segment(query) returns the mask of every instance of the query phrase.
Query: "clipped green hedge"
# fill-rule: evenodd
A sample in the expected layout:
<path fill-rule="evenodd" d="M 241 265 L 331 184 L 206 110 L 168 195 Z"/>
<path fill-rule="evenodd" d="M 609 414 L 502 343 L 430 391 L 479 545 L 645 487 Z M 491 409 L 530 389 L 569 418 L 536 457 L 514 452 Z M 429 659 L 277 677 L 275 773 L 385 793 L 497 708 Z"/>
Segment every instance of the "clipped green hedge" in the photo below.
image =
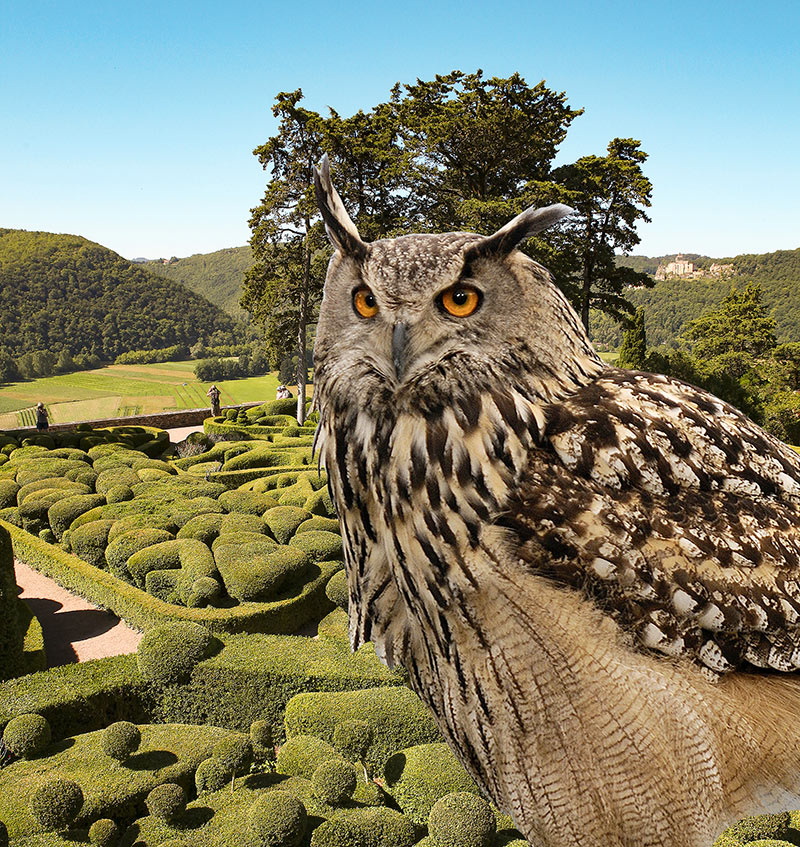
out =
<path fill-rule="evenodd" d="M 284 593 L 271 602 L 245 603 L 228 608 L 186 608 L 153 596 L 104 570 L 94 567 L 81 559 L 39 539 L 1 519 L 0 523 L 11 535 L 17 557 L 41 573 L 52 578 L 65 588 L 81 595 L 96 605 L 109 609 L 133 626 L 143 630 L 170 620 L 186 620 L 201 623 L 215 632 L 294 632 L 310 619 L 319 619 L 330 610 L 331 604 L 325 593 L 326 582 L 342 567 L 340 562 L 322 562 L 309 566 L 309 578 L 299 593 Z"/>
<path fill-rule="evenodd" d="M 365 762 L 370 769 L 381 773 L 386 762 L 397 750 L 421 744 L 440 741 L 441 737 L 430 713 L 418 697 L 409 688 L 402 687 L 379 687 L 345 693 L 316 691 L 300 694 L 287 705 L 284 719 L 287 736 L 313 735 L 332 745 L 337 725 L 347 720 L 363 720 L 371 726 L 373 736 L 365 754 Z"/>
<path fill-rule="evenodd" d="M 264 547 L 265 542 L 221 544 L 215 546 L 216 565 L 229 595 L 241 602 L 273 600 L 288 588 L 298 588 L 309 569 L 310 559 L 306 552 L 291 546 L 281 546 L 268 549 Z M 232 541 L 239 536 L 231 536 Z"/>

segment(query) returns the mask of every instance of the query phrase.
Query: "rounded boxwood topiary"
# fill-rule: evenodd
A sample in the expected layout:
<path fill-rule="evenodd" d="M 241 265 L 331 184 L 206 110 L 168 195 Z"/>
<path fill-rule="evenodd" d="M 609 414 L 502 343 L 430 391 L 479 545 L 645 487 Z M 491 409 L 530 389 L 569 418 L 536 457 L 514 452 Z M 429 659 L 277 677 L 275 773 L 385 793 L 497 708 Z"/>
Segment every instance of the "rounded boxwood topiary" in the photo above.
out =
<path fill-rule="evenodd" d="M 83 793 L 79 785 L 72 780 L 55 777 L 50 779 L 41 785 L 33 794 L 30 803 L 30 810 L 33 816 L 43 829 L 50 831 L 59 831 L 65 829 L 75 820 L 81 809 L 84 800 Z"/>
<path fill-rule="evenodd" d="M 267 720 L 256 720 L 251 723 L 250 730 L 250 739 L 253 747 L 271 750 L 274 748 L 274 741 L 272 729 L 272 724 Z"/>
<path fill-rule="evenodd" d="M 119 828 L 113 820 L 106 818 L 95 821 L 89 828 L 88 833 L 90 843 L 99 847 L 114 847 L 118 844 L 121 833 Z"/>
<path fill-rule="evenodd" d="M 368 722 L 361 720 L 347 720 L 336 725 L 333 735 L 333 745 L 346 759 L 353 762 L 362 760 L 373 738 L 373 730 Z"/>
<path fill-rule="evenodd" d="M 314 794 L 318 799 L 331 805 L 341 804 L 352 798 L 357 782 L 356 772 L 351 763 L 344 760 L 331 759 L 324 762 L 317 767 L 312 777 L 312 786 Z"/>
<path fill-rule="evenodd" d="M 111 503 L 123 502 L 133 499 L 133 492 L 128 485 L 120 484 L 122 485 L 115 485 L 108 489 L 105 494 L 106 502 L 110 504 Z"/>
<path fill-rule="evenodd" d="M 119 761 L 123 762 L 138 749 L 141 741 L 141 734 L 139 728 L 133 723 L 126 721 L 119 721 L 109 726 L 105 729 L 101 738 L 101 747 L 105 754 Z"/>
<path fill-rule="evenodd" d="M 234 733 L 217 742 L 213 749 L 213 756 L 230 772 L 236 775 L 240 775 L 248 769 L 253 759 L 253 750 L 249 736 L 239 733 Z"/>
<path fill-rule="evenodd" d="M 186 605 L 191 608 L 202 608 L 214 603 L 222 594 L 223 590 L 222 586 L 218 580 L 212 577 L 200 577 L 192 583 L 186 601 Z"/>
<path fill-rule="evenodd" d="M 454 792 L 439 799 L 432 807 L 428 823 L 429 833 L 436 847 L 490 847 L 496 831 L 495 817 L 489 805 L 481 798 L 470 792 Z"/>
<path fill-rule="evenodd" d="M 28 759 L 34 758 L 43 752 L 51 743 L 51 729 L 47 720 L 40 715 L 33 713 L 21 715 L 10 720 L 6 726 L 3 735 L 3 741 L 10 751 L 19 758 Z"/>
<path fill-rule="evenodd" d="M 278 753 L 276 770 L 280 773 L 289 776 L 297 776 L 310 779 L 318 766 L 328 759 L 340 759 L 339 755 L 330 744 L 319 738 L 309 735 L 297 735 L 287 740 L 281 747 Z"/>
<path fill-rule="evenodd" d="M 221 789 L 231 780 L 234 774 L 221 760 L 214 757 L 205 760 L 198 765 L 195 774 L 195 784 L 198 795 L 205 793 L 213 792 Z"/>
<path fill-rule="evenodd" d="M 196 664 L 209 656 L 219 643 L 206 628 L 198 624 L 190 622 L 170 622 L 147 631 L 140 642 L 137 652 L 137 661 L 140 672 L 148 680 L 160 683 L 173 683 L 187 680 Z"/>
<path fill-rule="evenodd" d="M 153 789 L 146 797 L 146 804 L 148 811 L 152 816 L 160 818 L 169 823 L 174 821 L 183 814 L 186 809 L 187 797 L 185 790 L 179 785 L 172 783 L 165 783 Z"/>
<path fill-rule="evenodd" d="M 251 832 L 263 847 L 297 847 L 303 840 L 307 824 L 307 813 L 302 803 L 288 792 L 276 790 L 260 796 L 251 807 L 248 814 L 248 823 Z"/>
<path fill-rule="evenodd" d="M 326 594 L 329 599 L 340 608 L 347 612 L 349 605 L 349 592 L 346 573 L 344 570 L 340 570 L 331 577 L 326 586 Z"/>

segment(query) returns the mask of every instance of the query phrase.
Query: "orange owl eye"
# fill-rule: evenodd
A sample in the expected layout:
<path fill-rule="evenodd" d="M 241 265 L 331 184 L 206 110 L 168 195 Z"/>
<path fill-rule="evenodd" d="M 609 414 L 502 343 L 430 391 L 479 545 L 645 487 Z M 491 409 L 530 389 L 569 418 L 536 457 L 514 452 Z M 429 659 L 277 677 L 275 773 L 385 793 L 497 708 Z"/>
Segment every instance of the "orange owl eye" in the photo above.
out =
<path fill-rule="evenodd" d="M 364 318 L 370 318 L 375 316 L 378 311 L 378 307 L 376 299 L 374 295 L 369 288 L 365 286 L 361 286 L 353 292 L 353 305 L 355 310 L 358 315 Z"/>
<path fill-rule="evenodd" d="M 467 285 L 459 284 L 443 292 L 439 298 L 439 305 L 449 314 L 456 317 L 466 317 L 474 313 L 481 304 L 482 296 L 478 290 Z"/>

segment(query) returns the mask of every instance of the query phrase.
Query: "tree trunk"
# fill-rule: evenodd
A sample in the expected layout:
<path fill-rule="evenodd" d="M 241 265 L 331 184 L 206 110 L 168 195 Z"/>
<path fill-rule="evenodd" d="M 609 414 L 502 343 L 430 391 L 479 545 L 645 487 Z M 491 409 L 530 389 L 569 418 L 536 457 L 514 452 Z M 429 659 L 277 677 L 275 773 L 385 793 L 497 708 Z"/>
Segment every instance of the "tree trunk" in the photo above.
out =
<path fill-rule="evenodd" d="M 306 332 L 308 313 L 308 294 L 310 282 L 310 250 L 306 243 L 303 252 L 303 281 L 300 296 L 297 344 L 298 359 L 297 372 L 297 418 L 298 424 L 302 425 L 305 419 L 307 370 L 306 363 Z"/>
<path fill-rule="evenodd" d="M 589 326 L 589 315 L 592 275 L 592 270 L 588 262 L 584 266 L 582 290 L 581 295 L 581 320 L 585 329 L 588 334 Z"/>

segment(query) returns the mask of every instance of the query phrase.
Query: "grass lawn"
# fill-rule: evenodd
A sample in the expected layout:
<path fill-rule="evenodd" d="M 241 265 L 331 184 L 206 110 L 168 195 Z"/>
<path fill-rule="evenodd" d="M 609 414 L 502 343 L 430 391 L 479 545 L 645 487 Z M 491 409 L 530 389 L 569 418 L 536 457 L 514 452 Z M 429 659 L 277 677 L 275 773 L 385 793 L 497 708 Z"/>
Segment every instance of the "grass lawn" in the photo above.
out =
<path fill-rule="evenodd" d="M 40 399 L 47 405 L 52 423 L 60 423 L 201 407 L 210 405 L 206 393 L 210 384 L 199 382 L 192 371 L 196 362 L 190 361 L 146 365 L 111 365 L 98 369 L 0 386 L 0 429 L 8 429 L 29 423 L 32 418 L 30 411 Z M 223 405 L 274 399 L 278 382 L 276 372 L 263 376 L 217 382 Z"/>

